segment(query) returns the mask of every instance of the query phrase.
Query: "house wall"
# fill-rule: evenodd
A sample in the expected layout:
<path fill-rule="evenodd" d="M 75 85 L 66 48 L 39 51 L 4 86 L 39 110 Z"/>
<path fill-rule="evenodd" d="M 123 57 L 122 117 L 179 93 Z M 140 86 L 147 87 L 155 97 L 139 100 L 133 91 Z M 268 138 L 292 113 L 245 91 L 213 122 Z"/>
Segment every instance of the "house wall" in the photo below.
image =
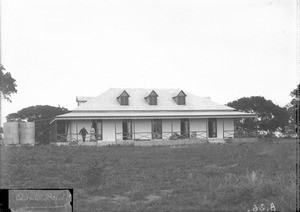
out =
<path fill-rule="evenodd" d="M 206 125 L 207 119 L 190 119 L 190 131 L 206 131 Z"/>
<path fill-rule="evenodd" d="M 115 131 L 117 124 L 118 121 L 118 128 L 121 124 L 120 121 L 110 120 L 104 120 L 102 121 L 103 129 L 102 127 L 103 137 L 103 141 L 115 141 Z"/>
<path fill-rule="evenodd" d="M 134 121 L 135 132 L 151 132 L 151 122 L 153 121 L 149 120 L 134 120 L 133 123 Z"/>
<path fill-rule="evenodd" d="M 71 121 L 68 123 L 67 130 L 68 136 L 67 134 L 67 139 L 68 141 L 77 140 L 82 141 L 82 137 L 79 133 L 79 132 L 84 126 L 87 131 L 89 134 L 90 133 L 91 125 L 92 125 L 92 121 L 86 120 L 79 120 L 77 121 Z M 86 136 L 86 141 L 89 141 L 90 137 L 88 133 L 87 135 Z"/>
<path fill-rule="evenodd" d="M 172 130 L 171 120 L 169 119 L 165 119 L 167 120 L 162 120 L 162 131 L 165 132 L 171 132 Z"/>
<path fill-rule="evenodd" d="M 102 129 L 103 141 L 111 142 L 115 141 L 115 129 L 118 134 L 118 139 L 122 139 L 122 120 L 102 120 Z M 69 121 L 67 128 L 68 135 L 67 140 L 70 141 L 74 139 L 81 141 L 83 136 L 77 134 L 83 126 L 90 134 L 90 129 L 92 124 L 92 120 L 80 120 L 76 121 Z M 132 127 L 133 133 L 139 133 L 135 135 L 135 139 L 141 139 L 139 140 L 147 139 L 151 139 L 151 126 L 152 120 L 132 120 Z M 223 128 L 224 130 L 224 137 L 233 137 L 232 133 L 229 135 L 227 131 L 234 132 L 234 118 L 227 118 L 225 119 L 217 119 L 217 139 L 223 139 Z M 163 133 L 172 132 L 180 132 L 180 119 L 167 119 L 162 121 L 162 129 Z M 207 131 L 207 119 L 190 119 L 190 131 Z M 207 134 L 197 132 L 196 138 L 205 138 Z M 90 140 L 89 134 L 86 137 L 86 141 Z"/>
<path fill-rule="evenodd" d="M 190 119 L 190 124 L 191 138 L 195 138 L 202 139 L 207 137 L 207 129 L 206 131 L 207 125 L 207 119 Z"/>
<path fill-rule="evenodd" d="M 116 132 L 118 133 L 122 133 L 122 120 L 116 120 Z"/>
<path fill-rule="evenodd" d="M 222 139 L 223 137 L 223 119 L 217 119 L 217 138 L 218 138 Z"/>
<path fill-rule="evenodd" d="M 173 121 L 172 119 L 173 131 L 174 132 L 180 132 L 181 131 L 180 120 L 181 119 L 174 119 Z"/>
<path fill-rule="evenodd" d="M 151 139 L 151 134 L 152 128 L 151 123 L 152 125 L 152 120 L 133 120 L 133 132 L 137 133 L 133 136 L 135 136 L 135 139 L 140 139 L 142 140 Z"/>
<path fill-rule="evenodd" d="M 223 119 L 224 123 L 224 135 L 225 139 L 227 137 L 234 137 L 234 119 L 232 118 L 226 118 L 228 119 Z"/>

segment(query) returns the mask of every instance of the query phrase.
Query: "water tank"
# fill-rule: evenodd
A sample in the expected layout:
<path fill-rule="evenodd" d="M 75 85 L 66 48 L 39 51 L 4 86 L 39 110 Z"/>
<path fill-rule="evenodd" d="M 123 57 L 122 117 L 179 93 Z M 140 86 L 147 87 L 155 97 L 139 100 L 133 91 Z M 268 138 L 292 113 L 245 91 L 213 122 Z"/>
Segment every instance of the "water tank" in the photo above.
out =
<path fill-rule="evenodd" d="M 4 144 L 6 145 L 15 144 L 19 144 L 19 123 L 17 122 L 7 122 L 9 123 L 4 123 Z"/>
<path fill-rule="evenodd" d="M 21 145 L 26 144 L 34 144 L 35 142 L 35 123 L 33 122 L 20 122 L 19 125 L 19 140 Z"/>

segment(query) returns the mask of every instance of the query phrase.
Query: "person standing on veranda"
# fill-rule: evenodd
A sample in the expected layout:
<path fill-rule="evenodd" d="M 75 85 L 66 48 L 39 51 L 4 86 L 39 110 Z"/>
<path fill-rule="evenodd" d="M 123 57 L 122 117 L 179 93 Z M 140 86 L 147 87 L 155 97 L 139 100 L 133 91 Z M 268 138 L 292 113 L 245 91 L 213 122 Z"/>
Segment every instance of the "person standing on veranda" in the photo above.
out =
<path fill-rule="evenodd" d="M 86 135 L 89 133 L 87 131 L 84 126 L 79 132 L 79 134 L 81 134 L 83 142 L 85 142 Z"/>
<path fill-rule="evenodd" d="M 96 136 L 95 132 L 96 132 L 94 127 L 93 126 L 92 124 L 90 131 L 90 141 L 96 141 Z"/>

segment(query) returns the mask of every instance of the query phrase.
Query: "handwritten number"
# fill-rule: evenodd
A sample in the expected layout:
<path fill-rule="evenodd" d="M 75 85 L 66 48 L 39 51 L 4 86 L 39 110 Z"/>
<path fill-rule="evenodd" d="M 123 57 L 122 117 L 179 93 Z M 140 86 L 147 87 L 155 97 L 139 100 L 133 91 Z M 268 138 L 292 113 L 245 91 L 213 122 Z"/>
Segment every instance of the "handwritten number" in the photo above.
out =
<path fill-rule="evenodd" d="M 265 209 L 264 204 L 261 204 L 261 206 L 259 208 L 260 211 L 264 211 Z"/>
<path fill-rule="evenodd" d="M 252 211 L 257 212 L 258 211 L 258 207 L 254 204 L 254 206 L 252 210 Z"/>
<path fill-rule="evenodd" d="M 271 211 L 275 212 L 276 210 L 274 203 L 272 202 L 270 205 L 270 207 Z"/>

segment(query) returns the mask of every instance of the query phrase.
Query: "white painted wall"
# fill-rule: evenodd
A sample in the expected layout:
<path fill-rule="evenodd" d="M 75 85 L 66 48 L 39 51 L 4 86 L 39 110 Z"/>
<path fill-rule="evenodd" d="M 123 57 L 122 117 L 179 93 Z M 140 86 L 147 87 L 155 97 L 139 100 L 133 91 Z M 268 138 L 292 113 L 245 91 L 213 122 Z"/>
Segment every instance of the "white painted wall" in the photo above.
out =
<path fill-rule="evenodd" d="M 203 133 L 205 132 L 198 132 L 201 131 L 206 131 L 207 125 L 207 119 L 190 119 L 190 130 L 192 133 L 191 132 L 191 137 L 198 138 L 206 138 L 207 136 L 207 132 Z M 197 131 L 195 132 L 192 131 Z M 195 135 L 193 134 L 196 133 Z"/>
<path fill-rule="evenodd" d="M 103 141 L 115 141 L 115 124 L 115 120 L 104 120 L 102 121 L 103 129 Z M 121 121 L 117 121 L 116 123 L 119 122 Z"/>
<path fill-rule="evenodd" d="M 68 125 L 68 134 L 67 139 L 68 141 L 72 141 L 73 139 L 77 140 L 82 141 L 82 136 L 77 134 L 79 133 L 79 132 L 84 126 L 87 131 L 89 133 L 92 125 L 92 121 L 90 120 L 79 120 L 77 121 L 73 120 L 75 121 L 70 121 Z M 88 134 L 86 136 L 86 141 L 89 141 L 89 134 Z M 76 126 L 77 124 L 77 128 Z"/>
<path fill-rule="evenodd" d="M 180 120 L 181 119 L 174 119 L 173 121 L 172 119 L 173 128 L 173 132 L 180 132 L 181 131 Z"/>
<path fill-rule="evenodd" d="M 190 131 L 206 131 L 206 119 L 190 119 Z"/>
<path fill-rule="evenodd" d="M 221 138 L 222 140 L 223 136 L 223 119 L 217 119 L 217 138 Z"/>
<path fill-rule="evenodd" d="M 150 139 L 152 138 L 151 134 L 152 130 L 152 125 L 151 127 L 152 121 L 153 120 L 133 120 L 133 132 L 135 132 L 135 139 L 142 139 L 140 140 Z"/>
<path fill-rule="evenodd" d="M 116 120 L 116 132 L 118 133 L 122 133 L 122 120 Z"/>
<path fill-rule="evenodd" d="M 171 120 L 162 120 L 162 131 L 165 132 L 171 132 L 172 131 L 171 124 Z"/>
<path fill-rule="evenodd" d="M 103 141 L 115 141 L 115 126 L 117 131 L 117 132 L 122 133 L 122 120 L 103 120 L 102 123 L 103 127 L 102 131 L 103 135 Z M 75 139 L 82 140 L 81 135 L 77 135 L 82 127 L 85 127 L 90 134 L 90 129 L 92 124 L 92 120 L 79 120 L 77 121 L 70 121 L 68 128 L 68 141 Z M 234 119 L 230 118 L 224 119 L 217 119 L 217 138 L 222 139 L 223 137 L 223 123 L 224 125 L 224 130 L 234 130 Z M 133 120 L 133 132 L 147 132 L 151 133 L 151 120 Z M 170 120 L 162 120 L 162 128 L 163 132 L 171 132 L 172 130 L 171 126 L 173 125 L 173 132 L 180 132 L 180 119 L 176 119 Z M 190 119 L 190 131 L 207 131 L 207 119 Z M 146 139 L 148 138 L 140 138 L 137 134 L 135 139 Z M 89 133 L 85 140 L 89 141 Z M 120 134 L 118 138 L 122 138 L 122 135 Z"/>
<path fill-rule="evenodd" d="M 149 120 L 133 120 L 135 128 L 135 132 L 151 132 L 151 122 L 153 121 Z"/>
<path fill-rule="evenodd" d="M 226 118 L 228 119 L 224 119 L 224 132 L 225 130 L 224 135 L 226 137 L 234 137 L 234 134 L 230 134 L 225 131 L 227 130 L 235 132 L 234 131 L 234 119 L 232 118 Z"/>

